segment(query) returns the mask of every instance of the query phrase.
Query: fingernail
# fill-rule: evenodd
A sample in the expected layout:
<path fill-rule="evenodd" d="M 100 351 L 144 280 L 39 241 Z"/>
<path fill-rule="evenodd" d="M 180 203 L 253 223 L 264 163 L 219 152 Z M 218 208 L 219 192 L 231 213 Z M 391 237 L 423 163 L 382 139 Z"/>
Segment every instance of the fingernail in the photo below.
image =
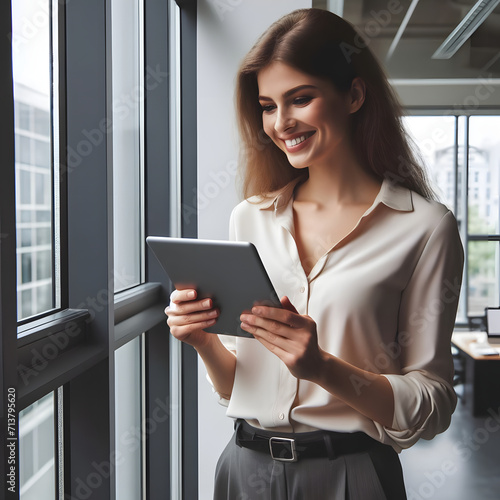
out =
<path fill-rule="evenodd" d="M 191 291 L 187 293 L 189 299 L 190 298 L 194 298 L 196 294 L 195 293 L 194 291 Z"/>
<path fill-rule="evenodd" d="M 261 313 L 262 311 L 263 310 L 257 307 L 253 307 L 255 308 L 252 308 L 252 313 L 256 315 L 262 314 Z"/>
<path fill-rule="evenodd" d="M 210 299 L 208 299 L 202 302 L 202 306 L 207 308 L 210 307 Z"/>

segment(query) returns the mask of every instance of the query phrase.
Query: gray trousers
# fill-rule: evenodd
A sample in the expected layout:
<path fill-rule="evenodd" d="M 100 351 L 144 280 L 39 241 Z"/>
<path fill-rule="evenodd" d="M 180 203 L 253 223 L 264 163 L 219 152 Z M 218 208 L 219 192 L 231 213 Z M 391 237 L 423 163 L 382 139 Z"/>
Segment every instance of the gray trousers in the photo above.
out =
<path fill-rule="evenodd" d="M 238 446 L 234 435 L 220 457 L 216 468 L 215 479 L 214 500 L 405 500 L 406 496 L 401 467 L 397 454 L 391 447 L 383 446 L 366 452 L 343 455 L 333 460 L 326 458 L 308 458 L 294 462 L 282 462 L 273 460 L 270 455 Z"/>

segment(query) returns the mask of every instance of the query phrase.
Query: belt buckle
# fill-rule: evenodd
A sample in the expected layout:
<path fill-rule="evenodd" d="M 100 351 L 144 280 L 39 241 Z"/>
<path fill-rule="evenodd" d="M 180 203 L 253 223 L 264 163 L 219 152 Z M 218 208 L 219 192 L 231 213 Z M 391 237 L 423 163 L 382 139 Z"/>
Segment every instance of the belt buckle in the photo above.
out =
<path fill-rule="evenodd" d="M 269 444 L 271 457 L 275 460 L 285 462 L 295 462 L 298 460 L 295 443 L 295 440 L 291 438 L 275 437 L 269 437 Z M 278 445 L 282 444 L 285 448 L 281 447 L 281 452 L 272 447 L 274 445 Z M 283 450 L 287 451 L 288 457 L 283 456 Z"/>

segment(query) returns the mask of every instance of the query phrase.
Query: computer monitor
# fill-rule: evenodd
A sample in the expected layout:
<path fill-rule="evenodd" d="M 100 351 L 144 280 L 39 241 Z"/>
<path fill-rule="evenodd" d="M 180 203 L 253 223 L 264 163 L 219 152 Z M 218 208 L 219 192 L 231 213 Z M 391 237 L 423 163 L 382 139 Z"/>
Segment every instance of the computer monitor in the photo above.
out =
<path fill-rule="evenodd" d="M 494 345 L 500 345 L 500 307 L 495 308 L 489 307 L 485 309 L 488 341 L 489 344 Z"/>

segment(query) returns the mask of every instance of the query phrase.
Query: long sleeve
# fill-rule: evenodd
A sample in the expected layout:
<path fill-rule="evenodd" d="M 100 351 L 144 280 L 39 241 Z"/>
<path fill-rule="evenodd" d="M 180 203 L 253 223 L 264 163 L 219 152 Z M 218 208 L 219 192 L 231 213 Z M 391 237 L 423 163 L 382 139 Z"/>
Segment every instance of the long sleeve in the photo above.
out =
<path fill-rule="evenodd" d="M 420 438 L 429 439 L 446 429 L 456 405 L 456 396 L 452 387 L 453 367 L 450 341 L 456 314 L 461 284 L 463 252 L 455 218 L 445 206 L 386 180 L 373 204 L 350 234 L 318 259 L 312 271 L 305 275 L 293 236 L 293 186 L 282 190 L 274 199 L 242 201 L 231 213 L 230 239 L 251 242 L 256 246 L 278 296 L 287 295 L 300 314 L 307 314 L 316 321 L 319 345 L 325 351 L 366 371 L 384 374 L 391 385 L 396 400 L 392 427 L 387 428 L 362 414 L 317 384 L 295 378 L 279 358 L 251 339 L 223 336 L 222 340 L 228 349 L 237 353 L 235 378 L 230 401 L 219 401 L 228 405 L 227 416 L 234 418 L 243 418 L 258 427 L 279 429 L 290 432 L 306 432 L 317 429 L 345 432 L 362 431 L 399 451 L 412 445 Z M 362 387 L 370 384 L 370 377 L 358 381 Z"/>
<path fill-rule="evenodd" d="M 455 218 L 451 212 L 447 212 L 428 240 L 402 296 L 399 312 L 398 344 L 400 351 L 399 358 L 401 369 L 401 375 L 386 375 L 393 389 L 395 402 L 393 429 L 384 430 L 401 448 L 407 448 L 416 442 L 419 438 L 430 439 L 447 428 L 456 405 L 456 395 L 453 388 L 453 366 L 451 354 L 451 336 L 454 326 L 461 284 L 463 264 L 463 252 Z"/>

